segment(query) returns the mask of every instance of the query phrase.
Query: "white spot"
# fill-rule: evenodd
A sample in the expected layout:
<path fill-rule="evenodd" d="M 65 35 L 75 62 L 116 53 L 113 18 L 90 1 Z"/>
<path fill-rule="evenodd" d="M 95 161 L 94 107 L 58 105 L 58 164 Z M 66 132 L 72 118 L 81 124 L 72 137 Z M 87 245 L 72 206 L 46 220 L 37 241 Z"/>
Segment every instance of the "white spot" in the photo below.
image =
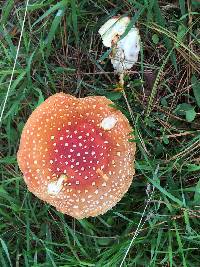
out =
<path fill-rule="evenodd" d="M 51 140 L 54 140 L 55 137 L 53 136 L 51 136 Z"/>
<path fill-rule="evenodd" d="M 63 137 L 60 137 L 60 140 L 63 140 Z"/>
<path fill-rule="evenodd" d="M 63 181 L 66 180 L 66 175 L 61 175 L 57 181 L 52 182 L 48 184 L 47 190 L 48 194 L 55 195 L 57 195 L 62 189 L 63 185 Z"/>
<path fill-rule="evenodd" d="M 101 123 L 100 126 L 101 127 L 105 130 L 110 130 L 114 127 L 117 122 L 117 118 L 114 116 L 109 116 L 105 118 L 104 118 Z"/>

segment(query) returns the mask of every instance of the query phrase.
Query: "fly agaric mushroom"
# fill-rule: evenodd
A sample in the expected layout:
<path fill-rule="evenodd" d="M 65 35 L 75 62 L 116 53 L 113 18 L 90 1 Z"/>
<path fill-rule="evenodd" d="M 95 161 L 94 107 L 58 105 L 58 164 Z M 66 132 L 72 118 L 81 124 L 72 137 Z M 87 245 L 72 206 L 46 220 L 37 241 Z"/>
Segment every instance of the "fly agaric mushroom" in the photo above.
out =
<path fill-rule="evenodd" d="M 123 196 L 126 192 L 131 184 L 134 171 L 133 165 L 135 152 L 135 144 L 128 141 L 129 134 L 132 130 L 126 117 L 118 110 L 110 106 L 113 102 L 102 96 L 93 96 L 80 99 L 63 93 L 59 93 L 50 97 L 39 106 L 36 109 L 29 118 L 23 130 L 21 138 L 19 150 L 17 156 L 19 166 L 24 175 L 24 179 L 30 191 L 39 198 L 49 203 L 54 206 L 60 211 L 78 219 L 80 219 L 101 214 L 112 208 Z"/>

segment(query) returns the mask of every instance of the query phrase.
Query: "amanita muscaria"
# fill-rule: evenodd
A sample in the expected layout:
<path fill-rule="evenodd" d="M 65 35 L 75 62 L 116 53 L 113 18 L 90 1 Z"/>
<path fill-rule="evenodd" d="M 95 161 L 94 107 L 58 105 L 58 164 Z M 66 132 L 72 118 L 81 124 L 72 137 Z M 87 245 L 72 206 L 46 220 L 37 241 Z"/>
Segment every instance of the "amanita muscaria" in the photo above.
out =
<path fill-rule="evenodd" d="M 79 219 L 91 216 L 96 216 L 104 213 L 115 205 L 121 199 L 128 189 L 132 181 L 134 173 L 135 142 L 129 142 L 131 129 L 128 121 L 124 115 L 118 110 L 110 106 L 114 103 L 103 96 L 92 96 L 79 99 L 70 95 L 62 93 L 58 93 L 50 97 L 45 101 L 32 113 L 24 127 L 21 138 L 19 150 L 17 156 L 19 166 L 24 175 L 24 179 L 30 191 L 39 198 L 49 203 L 54 206 L 60 211 Z"/>

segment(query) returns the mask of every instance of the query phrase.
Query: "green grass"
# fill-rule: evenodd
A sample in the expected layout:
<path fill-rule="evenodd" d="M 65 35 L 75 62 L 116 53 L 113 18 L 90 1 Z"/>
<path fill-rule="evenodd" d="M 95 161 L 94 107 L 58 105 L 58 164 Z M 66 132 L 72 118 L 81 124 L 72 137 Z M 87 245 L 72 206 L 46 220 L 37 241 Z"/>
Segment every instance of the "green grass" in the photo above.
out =
<path fill-rule="evenodd" d="M 122 266 L 188 266 L 195 267 L 200 266 L 200 139 L 200 60 L 199 1 L 167 1 L 149 0 L 109 1 L 105 0 L 89 1 L 65 0 L 61 1 L 49 0 L 38 1 L 30 0 L 20 47 L 12 82 L 1 121 L 0 162 L 0 266 L 32 266 L 36 267 L 65 266 L 120 266 L 123 260 Z M 17 164 L 16 155 L 23 126 L 31 112 L 47 97 L 61 91 L 82 97 L 89 95 L 104 95 L 113 100 L 134 125 L 137 147 L 136 164 L 136 174 L 131 188 L 118 205 L 104 215 L 79 221 L 58 212 L 52 207 L 48 206 L 28 192 Z M 112 91 L 118 80 L 109 62 L 107 51 L 103 48 L 98 32 L 99 27 L 110 17 L 119 13 L 132 15 L 132 23 L 136 23 L 140 30 L 142 45 L 140 60 L 126 78 L 125 95 Z M 1 0 L 0 41 L 0 111 L 2 111 L 11 76 L 24 17 L 25 1 Z"/>

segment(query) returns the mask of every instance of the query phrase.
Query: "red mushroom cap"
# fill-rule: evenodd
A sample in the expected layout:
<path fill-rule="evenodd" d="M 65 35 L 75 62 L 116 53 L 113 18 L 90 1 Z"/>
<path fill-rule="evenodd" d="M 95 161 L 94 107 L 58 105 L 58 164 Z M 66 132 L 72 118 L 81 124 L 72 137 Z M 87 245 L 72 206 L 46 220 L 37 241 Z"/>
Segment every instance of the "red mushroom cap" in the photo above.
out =
<path fill-rule="evenodd" d="M 110 106 L 113 102 L 104 97 L 98 96 L 93 96 L 80 99 L 63 93 L 59 93 L 50 97 L 39 106 L 30 116 L 23 130 L 21 138 L 19 150 L 17 156 L 19 166 L 24 175 L 24 179 L 30 191 L 38 197 L 54 206 L 60 211 L 79 219 L 91 216 L 96 216 L 104 213 L 115 205 L 121 199 L 128 189 L 131 183 L 134 172 L 134 168 L 135 144 L 128 141 L 129 135 L 132 130 L 125 116 L 118 110 Z"/>

